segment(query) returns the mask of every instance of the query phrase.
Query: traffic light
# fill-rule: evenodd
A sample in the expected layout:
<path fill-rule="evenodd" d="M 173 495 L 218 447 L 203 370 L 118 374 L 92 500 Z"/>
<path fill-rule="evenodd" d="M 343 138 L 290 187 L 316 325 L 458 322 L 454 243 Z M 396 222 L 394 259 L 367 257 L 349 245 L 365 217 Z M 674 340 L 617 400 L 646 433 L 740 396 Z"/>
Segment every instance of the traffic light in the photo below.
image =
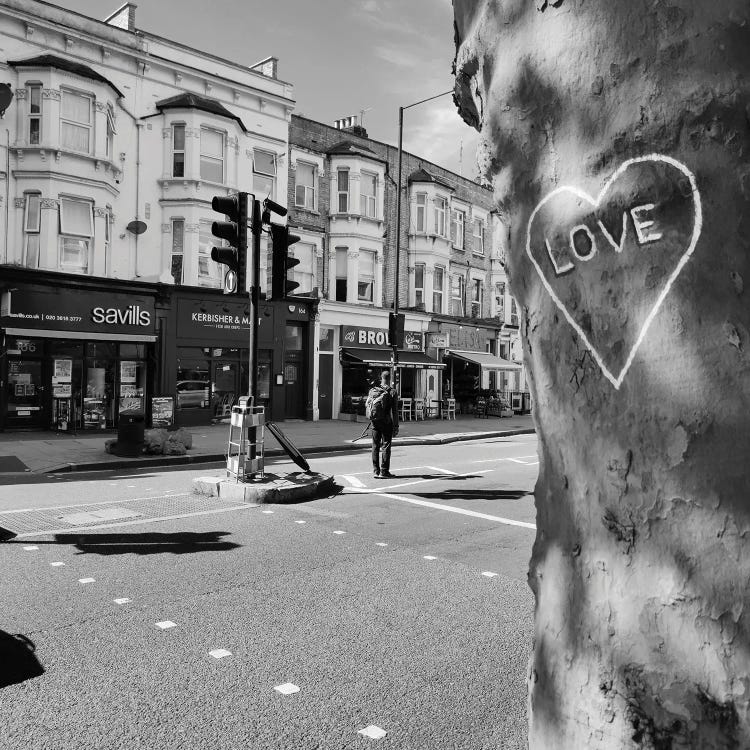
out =
<path fill-rule="evenodd" d="M 405 320 L 405 314 L 390 312 L 389 315 L 389 342 L 391 346 L 395 346 L 399 348 L 403 347 Z"/>
<path fill-rule="evenodd" d="M 230 221 L 213 221 L 211 231 L 214 236 L 228 241 L 231 247 L 213 247 L 211 251 L 211 259 L 228 267 L 224 279 L 224 294 L 246 294 L 247 288 L 246 276 L 247 262 L 247 254 L 248 194 L 243 191 L 235 195 L 223 196 L 213 196 L 212 201 L 212 209 L 228 217 Z"/>
<path fill-rule="evenodd" d="M 299 282 L 289 281 L 287 277 L 289 269 L 299 264 L 301 260 L 289 256 L 289 247 L 300 240 L 299 236 L 290 234 L 287 226 L 271 223 L 272 247 L 272 290 L 271 299 L 284 299 L 299 286 Z"/>

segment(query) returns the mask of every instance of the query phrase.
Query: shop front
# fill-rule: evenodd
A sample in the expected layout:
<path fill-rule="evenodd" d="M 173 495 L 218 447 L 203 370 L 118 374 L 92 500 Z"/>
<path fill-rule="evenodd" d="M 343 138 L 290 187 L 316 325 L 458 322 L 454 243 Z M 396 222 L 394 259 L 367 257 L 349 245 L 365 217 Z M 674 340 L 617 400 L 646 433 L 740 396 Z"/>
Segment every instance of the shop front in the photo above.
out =
<path fill-rule="evenodd" d="M 0 369 L 3 386 L 0 396 L 0 429 L 18 429 L 101 430 L 116 427 L 122 412 L 146 414 L 154 377 L 156 330 L 155 295 L 70 286 L 59 282 L 55 284 L 19 284 L 3 288 L 0 306 L 0 326 L 2 330 L 2 355 Z"/>

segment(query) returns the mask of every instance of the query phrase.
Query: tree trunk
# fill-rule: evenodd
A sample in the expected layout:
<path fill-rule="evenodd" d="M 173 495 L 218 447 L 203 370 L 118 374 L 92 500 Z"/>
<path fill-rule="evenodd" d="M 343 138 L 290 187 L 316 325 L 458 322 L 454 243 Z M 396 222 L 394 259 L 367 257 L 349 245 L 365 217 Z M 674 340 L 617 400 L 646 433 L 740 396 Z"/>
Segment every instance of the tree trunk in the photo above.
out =
<path fill-rule="evenodd" d="M 750 357 L 750 299 L 743 285 L 750 282 L 750 10 L 748 0 L 536 0 L 456 0 L 456 99 L 464 119 L 481 130 L 480 165 L 493 181 L 498 207 L 511 229 L 510 288 L 522 308 L 525 359 L 530 377 L 541 456 L 536 495 L 538 529 L 528 576 L 536 598 L 534 649 L 529 671 L 530 747 L 539 750 L 617 748 L 750 748 L 750 545 Z"/>

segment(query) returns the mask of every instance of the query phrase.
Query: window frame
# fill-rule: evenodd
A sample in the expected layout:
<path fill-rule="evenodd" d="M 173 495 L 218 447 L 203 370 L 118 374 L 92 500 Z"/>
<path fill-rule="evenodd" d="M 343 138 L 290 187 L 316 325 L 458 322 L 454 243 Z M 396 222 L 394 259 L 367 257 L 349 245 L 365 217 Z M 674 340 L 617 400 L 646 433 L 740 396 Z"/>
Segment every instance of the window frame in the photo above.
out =
<path fill-rule="evenodd" d="M 24 194 L 25 198 L 23 230 L 24 236 L 24 265 L 28 268 L 39 268 L 41 217 L 41 192 L 37 191 L 29 191 Z M 36 227 L 29 227 L 29 218 L 31 202 L 32 198 L 38 201 Z M 36 259 L 33 264 L 29 264 L 29 254 L 32 245 L 36 245 L 33 249 Z"/>
<path fill-rule="evenodd" d="M 61 271 L 79 272 L 85 274 L 89 274 L 92 265 L 91 261 L 95 232 L 93 212 L 94 200 L 64 195 L 59 197 L 59 207 L 58 264 Z M 65 207 L 66 203 L 79 203 L 84 204 L 88 207 L 89 229 L 89 234 L 68 231 L 72 228 L 66 226 L 67 221 Z M 75 264 L 65 263 L 63 259 L 66 243 L 71 242 L 85 243 L 85 263 Z"/>
<path fill-rule="evenodd" d="M 107 107 L 107 118 L 105 144 L 105 156 L 110 161 L 114 161 L 114 137 L 116 134 L 114 115 L 113 109 L 110 104 Z"/>
<path fill-rule="evenodd" d="M 418 233 L 425 233 L 426 229 L 427 201 L 427 192 L 417 192 L 415 198 L 415 231 Z"/>
<path fill-rule="evenodd" d="M 336 172 L 337 202 L 337 213 L 349 213 L 350 209 L 350 197 L 351 187 L 350 170 L 347 166 L 346 168 L 337 168 Z M 341 177 L 344 173 L 346 176 L 346 190 L 342 191 L 340 187 L 341 183 Z M 341 208 L 343 197 L 345 200 L 345 209 Z"/>
<path fill-rule="evenodd" d="M 360 214 L 366 218 L 377 219 L 378 177 L 377 173 L 366 171 L 360 171 Z M 372 178 L 373 195 L 365 194 L 362 189 L 364 184 L 363 177 Z"/>
<path fill-rule="evenodd" d="M 310 294 L 316 285 L 316 260 L 317 256 L 315 243 L 310 242 L 301 241 L 292 246 L 290 256 L 300 259 L 300 263 L 292 269 L 292 279 L 298 282 L 300 286 L 295 289 L 294 294 Z M 304 248 L 309 249 L 310 265 L 310 272 L 299 270 L 303 265 L 303 261 L 300 257 L 300 251 Z M 309 277 L 310 285 L 308 290 L 306 287 L 306 283 Z"/>
<path fill-rule="evenodd" d="M 483 283 L 482 279 L 476 278 L 471 278 L 471 285 L 470 316 L 473 318 L 480 318 L 482 313 L 483 293 Z M 475 315 L 475 306 L 477 307 Z"/>
<path fill-rule="evenodd" d="M 485 241 L 486 223 L 483 218 L 475 217 L 473 220 L 473 237 L 472 252 L 479 255 L 484 255 L 485 251 Z M 480 233 L 477 235 L 477 226 L 480 226 Z"/>
<path fill-rule="evenodd" d="M 450 296 L 451 300 L 451 315 L 458 317 L 465 317 L 465 308 L 464 304 L 465 290 L 465 277 L 460 272 L 452 275 L 451 280 Z M 455 290 L 454 285 L 454 280 L 457 280 L 458 284 L 458 294 L 454 294 Z M 454 302 L 458 301 L 459 312 L 456 312 L 456 306 Z"/>
<path fill-rule="evenodd" d="M 414 283 L 415 305 L 424 305 L 425 301 L 424 292 L 425 294 L 425 285 L 426 263 L 415 263 L 414 270 Z M 417 282 L 420 270 L 421 270 L 421 283 L 419 286 Z"/>
<path fill-rule="evenodd" d="M 27 96 L 27 143 L 30 145 L 41 145 L 43 136 L 42 127 L 43 127 L 42 108 L 42 96 L 43 86 L 41 82 L 30 82 L 26 84 Z M 39 100 L 38 103 L 38 112 L 32 112 L 34 92 L 38 93 Z M 32 122 L 37 121 L 37 139 L 32 141 Z"/>
<path fill-rule="evenodd" d="M 315 164 L 297 160 L 295 172 L 295 207 L 312 211 L 316 210 L 316 200 L 317 196 L 316 185 L 317 166 Z M 300 183 L 299 178 L 300 166 L 311 170 L 311 184 Z M 303 190 L 303 199 L 301 203 L 298 198 L 298 192 L 301 187 Z M 308 195 L 310 199 L 308 207 Z"/>
<path fill-rule="evenodd" d="M 443 314 L 444 290 L 446 271 L 445 267 L 441 266 L 435 266 L 433 273 L 433 313 Z M 439 295 L 439 304 L 436 310 L 435 300 Z M 438 287 L 435 279 L 440 278 L 440 283 Z"/>
<path fill-rule="evenodd" d="M 446 214 L 448 207 L 448 203 L 447 199 L 441 196 L 436 196 L 433 202 L 434 204 L 434 224 L 435 234 L 440 237 L 446 238 Z"/>
<path fill-rule="evenodd" d="M 63 148 L 72 151 L 76 153 L 91 154 L 94 141 L 94 123 L 93 110 L 96 99 L 93 94 L 71 88 L 61 87 L 60 120 L 60 142 Z M 64 107 L 64 99 L 66 94 L 76 96 L 88 100 L 89 119 L 88 123 L 84 123 L 76 121 L 63 115 Z M 88 137 L 88 148 L 85 150 L 80 150 L 65 144 L 65 139 L 63 135 L 65 125 L 86 130 Z"/>
<path fill-rule="evenodd" d="M 199 170 L 199 174 L 200 180 L 224 185 L 226 182 L 226 145 L 227 143 L 226 132 L 209 126 L 201 125 L 200 130 L 200 144 L 199 149 L 200 153 Z M 221 140 L 220 157 L 204 154 L 203 147 L 203 133 L 217 134 Z M 204 160 L 215 164 L 220 162 L 221 168 L 221 180 L 217 180 L 209 177 L 205 177 L 203 172 L 204 164 Z"/>
<path fill-rule="evenodd" d="M 465 238 L 466 212 L 461 209 L 456 208 L 451 210 L 451 241 L 454 248 L 460 250 L 465 250 Z"/>
<path fill-rule="evenodd" d="M 171 176 L 174 178 L 184 178 L 186 167 L 186 123 L 178 122 L 171 124 Z M 182 148 L 178 149 L 175 145 L 176 141 L 176 133 L 179 129 L 182 133 Z M 181 174 L 177 174 L 177 157 L 179 154 L 182 158 L 181 167 Z"/>
<path fill-rule="evenodd" d="M 335 246 L 335 258 L 334 277 L 335 281 L 334 290 L 334 301 L 346 302 L 348 294 L 348 256 L 349 248 L 346 246 Z M 343 276 L 339 276 L 339 262 L 338 264 L 339 253 L 343 253 L 345 273 Z M 343 299 L 340 299 L 339 281 L 343 281 Z"/>
<path fill-rule="evenodd" d="M 255 184 L 255 176 L 257 175 L 270 181 L 270 190 L 265 191 L 266 195 L 274 200 L 278 174 L 278 157 L 275 152 L 259 148 L 253 148 L 253 190 L 256 194 L 256 198 L 260 199 L 260 196 L 263 191 L 259 191 Z M 266 154 L 271 156 L 272 172 L 265 172 L 258 168 L 256 156 L 260 154 Z"/>
<path fill-rule="evenodd" d="M 184 251 L 185 229 L 185 221 L 184 217 L 172 217 L 170 222 L 171 228 L 171 235 L 170 270 L 175 286 L 179 286 L 184 284 Z M 180 237 L 179 250 L 177 249 L 175 240 L 176 236 L 176 224 L 182 225 L 179 233 Z M 180 269 L 180 276 L 179 281 L 175 275 L 175 259 L 180 258 L 179 271 Z"/>
<path fill-rule="evenodd" d="M 359 258 L 357 284 L 357 301 L 367 303 L 374 304 L 375 298 L 375 283 L 377 262 L 376 261 L 377 255 L 376 251 L 367 249 L 360 249 L 359 254 Z M 364 255 L 368 255 L 372 257 L 372 275 L 363 276 L 362 267 L 361 260 Z M 364 284 L 369 288 L 369 296 L 362 294 L 361 289 Z"/>
<path fill-rule="evenodd" d="M 199 284 L 216 288 L 221 288 L 223 281 L 220 265 L 211 259 L 211 248 L 215 246 L 220 247 L 224 247 L 226 243 L 223 239 L 214 237 L 211 232 L 211 226 L 213 219 L 200 218 L 199 223 L 198 272 L 197 276 Z M 213 268 L 215 274 L 201 272 L 201 261 L 205 261 L 207 270 Z M 210 241 L 204 246 L 200 239 L 202 234 L 210 237 Z M 200 230 L 205 224 L 208 228 L 207 234 Z M 201 284 L 201 281 L 205 282 L 206 280 L 216 282 L 215 284 Z"/>

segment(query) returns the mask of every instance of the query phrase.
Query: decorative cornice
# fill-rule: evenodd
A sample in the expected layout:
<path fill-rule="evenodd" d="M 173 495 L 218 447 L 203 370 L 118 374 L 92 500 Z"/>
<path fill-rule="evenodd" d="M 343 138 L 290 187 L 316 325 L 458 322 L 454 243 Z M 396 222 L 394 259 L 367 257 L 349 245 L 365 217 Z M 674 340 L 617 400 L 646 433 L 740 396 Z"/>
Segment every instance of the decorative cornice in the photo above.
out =
<path fill-rule="evenodd" d="M 42 90 L 42 99 L 48 99 L 57 101 L 61 101 L 61 92 L 56 89 L 46 89 L 46 88 Z"/>
<path fill-rule="evenodd" d="M 171 233 L 172 231 L 172 224 L 170 223 L 162 223 L 161 226 L 161 232 L 164 233 Z"/>
<path fill-rule="evenodd" d="M 99 112 L 106 112 L 107 108 L 107 104 L 104 102 L 100 101 L 96 101 L 95 104 L 95 109 Z"/>
<path fill-rule="evenodd" d="M 23 198 L 15 198 L 14 201 L 14 207 L 17 208 L 24 208 L 26 203 L 26 199 L 22 197 Z"/>
<path fill-rule="evenodd" d="M 55 209 L 55 211 L 58 207 L 58 200 L 54 199 L 41 199 L 41 209 Z"/>
<path fill-rule="evenodd" d="M 19 88 L 15 89 L 15 98 L 18 100 L 23 100 L 27 99 L 27 89 L 25 88 Z"/>
<path fill-rule="evenodd" d="M 107 218 L 108 214 L 108 209 L 101 207 L 94 207 L 93 211 L 94 217 L 99 218 Z"/>
<path fill-rule="evenodd" d="M 348 250 L 347 253 L 347 257 L 350 258 L 358 258 L 359 256 L 359 251 L 355 250 Z"/>
<path fill-rule="evenodd" d="M 200 228 L 200 224 L 187 224 L 186 222 L 184 229 L 185 232 L 192 233 L 199 233 Z"/>

